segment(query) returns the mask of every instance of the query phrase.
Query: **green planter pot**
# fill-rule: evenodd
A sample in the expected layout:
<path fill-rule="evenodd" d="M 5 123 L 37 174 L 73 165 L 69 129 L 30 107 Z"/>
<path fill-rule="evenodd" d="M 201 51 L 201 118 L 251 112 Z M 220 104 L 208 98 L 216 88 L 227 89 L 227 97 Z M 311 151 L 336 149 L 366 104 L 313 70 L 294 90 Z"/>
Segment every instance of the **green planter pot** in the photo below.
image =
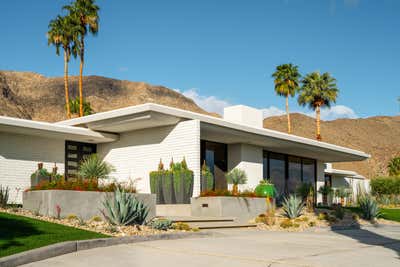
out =
<path fill-rule="evenodd" d="M 275 196 L 276 191 L 274 185 L 270 184 L 259 184 L 255 189 L 255 193 L 257 197 L 265 197 L 274 198 Z"/>

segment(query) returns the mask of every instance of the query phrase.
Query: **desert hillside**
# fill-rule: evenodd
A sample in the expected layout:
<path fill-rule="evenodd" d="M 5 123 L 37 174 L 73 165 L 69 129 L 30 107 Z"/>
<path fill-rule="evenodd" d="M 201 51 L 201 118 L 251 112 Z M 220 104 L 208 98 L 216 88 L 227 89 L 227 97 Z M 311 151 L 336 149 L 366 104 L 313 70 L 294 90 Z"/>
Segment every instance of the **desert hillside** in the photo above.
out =
<path fill-rule="evenodd" d="M 52 122 L 66 119 L 64 108 L 64 82 L 63 77 L 48 78 L 39 74 L 28 72 L 0 71 L 0 115 L 43 121 L 48 121 Z M 95 112 L 106 111 L 123 107 L 151 102 L 161 104 L 207 114 L 208 113 L 194 103 L 194 101 L 171 89 L 161 86 L 155 86 L 142 82 L 133 82 L 97 76 L 88 76 L 84 78 L 84 96 L 91 105 Z M 70 78 L 70 94 L 74 97 L 78 95 L 78 77 L 74 76 Z"/>
<path fill-rule="evenodd" d="M 366 161 L 361 162 L 341 163 L 334 164 L 334 168 L 353 170 L 370 178 L 377 175 L 386 174 L 386 167 L 388 160 L 397 155 L 400 155 L 400 116 L 380 116 L 361 119 L 339 119 L 331 121 L 324 121 L 321 125 L 321 130 L 323 141 L 363 151 L 367 153 L 371 154 L 371 158 Z M 309 138 L 315 138 L 315 119 L 302 114 L 295 113 L 291 115 L 293 127 L 293 134 Z M 277 116 L 264 119 L 264 127 L 275 130 L 287 132 L 287 125 L 286 116 Z"/>
<path fill-rule="evenodd" d="M 364 162 L 334 164 L 338 168 L 347 169 L 356 171 L 368 177 L 372 177 L 378 174 L 385 174 L 388 160 L 396 155 L 400 155 L 400 116 L 394 117 L 374 117 L 363 119 L 341 119 L 322 123 L 322 136 L 324 141 L 364 151 L 372 155 L 371 159 Z M 39 74 L 28 72 L 0 71 L 0 115 L 43 121 L 48 121 L 52 122 L 66 119 L 64 108 L 64 84 L 63 77 L 49 78 Z M 149 102 L 157 103 L 201 113 L 210 114 L 196 105 L 194 101 L 171 89 L 161 86 L 155 86 L 142 82 L 132 82 L 97 76 L 86 76 L 84 80 L 84 93 L 86 98 L 90 103 L 95 112 L 99 112 Z M 314 139 L 315 123 L 313 118 L 300 114 L 292 114 L 292 119 L 294 134 Z M 286 132 L 286 116 L 278 116 L 265 119 L 263 127 Z M 74 97 L 78 95 L 78 77 L 70 77 L 70 94 Z"/>

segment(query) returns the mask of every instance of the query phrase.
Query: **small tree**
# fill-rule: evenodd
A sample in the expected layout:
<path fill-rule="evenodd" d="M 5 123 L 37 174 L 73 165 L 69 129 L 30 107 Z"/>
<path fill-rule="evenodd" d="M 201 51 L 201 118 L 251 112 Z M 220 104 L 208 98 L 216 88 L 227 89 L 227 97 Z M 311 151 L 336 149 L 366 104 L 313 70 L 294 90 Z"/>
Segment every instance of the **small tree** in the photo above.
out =
<path fill-rule="evenodd" d="M 400 176 L 400 157 L 393 157 L 389 162 L 387 168 L 388 166 L 388 171 L 390 176 Z"/>
<path fill-rule="evenodd" d="M 321 186 L 318 190 L 318 192 L 322 194 L 323 198 L 323 204 L 326 205 L 328 204 L 328 197 L 331 193 L 332 195 L 333 190 L 330 186 L 326 185 Z"/>
<path fill-rule="evenodd" d="M 247 181 L 247 176 L 244 170 L 238 169 L 239 168 L 234 168 L 228 173 L 226 175 L 227 182 L 230 184 L 233 184 L 232 193 L 233 195 L 237 195 L 238 193 L 238 185 L 241 184 L 245 184 Z"/>
<path fill-rule="evenodd" d="M 80 165 L 78 175 L 84 179 L 95 180 L 101 179 L 105 179 L 109 178 L 110 173 L 116 170 L 115 169 L 115 168 L 110 164 L 104 161 L 96 154 L 92 154 L 84 158 Z"/>

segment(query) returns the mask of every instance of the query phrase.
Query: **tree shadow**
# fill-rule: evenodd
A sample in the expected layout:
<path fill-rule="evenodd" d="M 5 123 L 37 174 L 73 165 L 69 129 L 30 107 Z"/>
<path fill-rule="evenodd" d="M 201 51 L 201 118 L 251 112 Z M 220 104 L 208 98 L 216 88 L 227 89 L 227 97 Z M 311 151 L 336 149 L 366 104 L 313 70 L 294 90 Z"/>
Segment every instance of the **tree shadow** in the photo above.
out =
<path fill-rule="evenodd" d="M 38 230 L 35 225 L 25 220 L 9 218 L 2 216 L 0 219 L 0 250 L 4 250 L 11 247 L 24 246 L 24 244 L 16 239 L 30 236 L 34 235 L 38 235 L 42 233 L 42 231 Z"/>

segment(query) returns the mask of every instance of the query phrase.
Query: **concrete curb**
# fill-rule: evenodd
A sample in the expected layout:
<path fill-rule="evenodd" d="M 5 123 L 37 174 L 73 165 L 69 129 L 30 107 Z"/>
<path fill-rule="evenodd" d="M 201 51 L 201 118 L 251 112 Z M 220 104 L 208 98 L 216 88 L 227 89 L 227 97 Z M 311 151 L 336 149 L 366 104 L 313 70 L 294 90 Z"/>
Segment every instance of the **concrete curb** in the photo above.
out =
<path fill-rule="evenodd" d="M 207 237 L 215 235 L 210 232 L 186 232 L 184 233 L 163 234 L 146 236 L 132 236 L 109 238 L 94 239 L 74 241 L 68 241 L 47 246 L 0 258 L 0 267 L 13 267 L 58 256 L 79 251 L 102 247 L 124 244 L 160 240 L 167 240 L 188 238 L 197 237 Z"/>

